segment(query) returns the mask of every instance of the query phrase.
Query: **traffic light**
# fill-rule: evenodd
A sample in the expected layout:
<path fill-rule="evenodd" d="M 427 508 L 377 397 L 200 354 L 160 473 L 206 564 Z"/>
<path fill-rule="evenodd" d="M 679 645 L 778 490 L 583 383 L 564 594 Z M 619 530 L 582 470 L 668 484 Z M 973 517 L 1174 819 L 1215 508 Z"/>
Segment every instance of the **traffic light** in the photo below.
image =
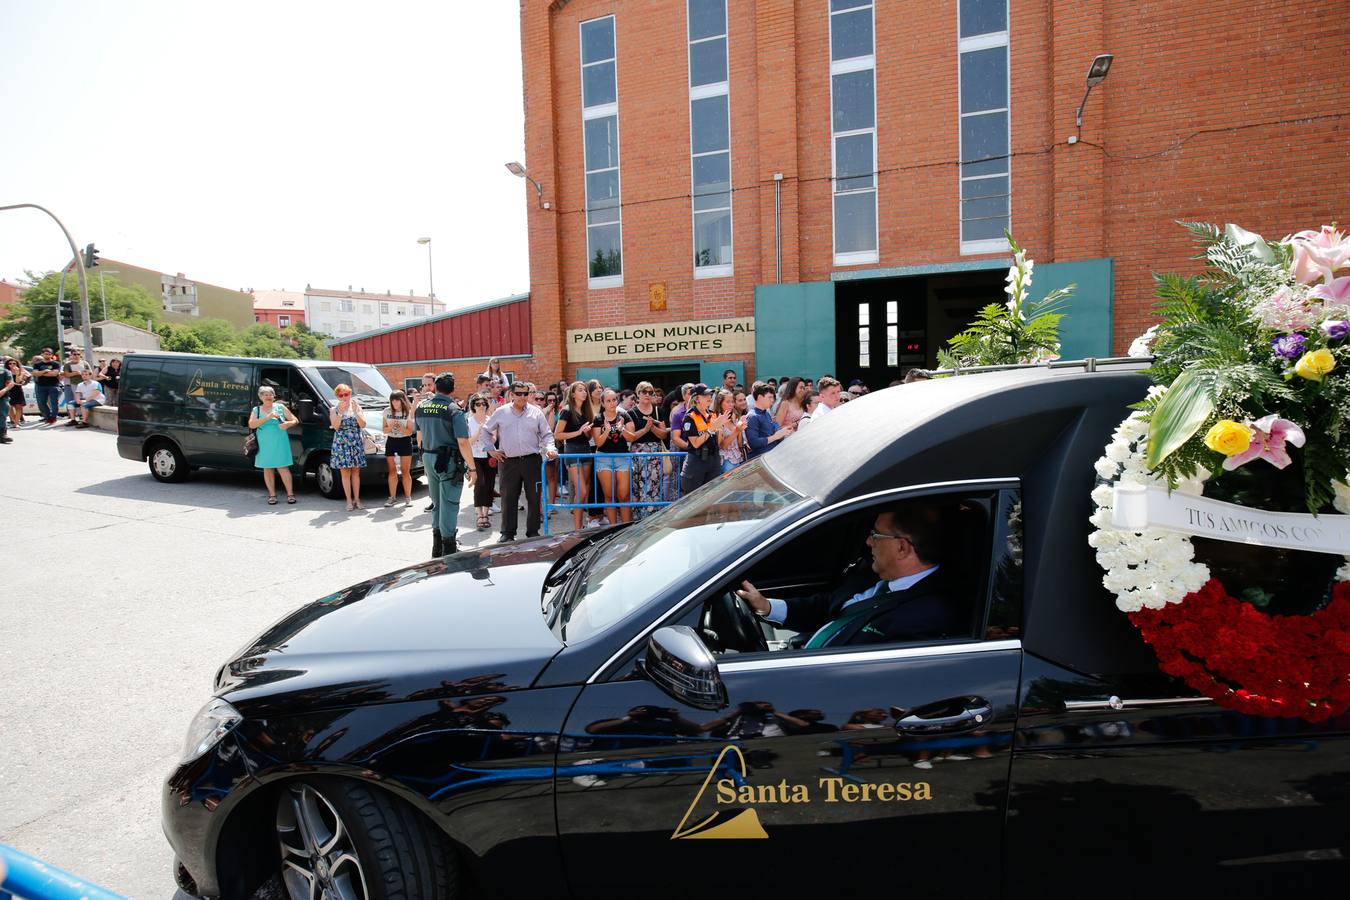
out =
<path fill-rule="evenodd" d="M 84 262 L 85 269 L 91 269 L 99 264 L 98 253 L 97 249 L 92 242 L 85 247 Z"/>
<path fill-rule="evenodd" d="M 72 327 L 75 325 L 74 308 L 74 302 L 66 299 L 59 302 L 59 314 L 60 324 L 64 327 Z"/>
<path fill-rule="evenodd" d="M 73 348 L 73 344 L 64 340 L 61 344 L 61 354 L 62 358 L 68 357 Z"/>

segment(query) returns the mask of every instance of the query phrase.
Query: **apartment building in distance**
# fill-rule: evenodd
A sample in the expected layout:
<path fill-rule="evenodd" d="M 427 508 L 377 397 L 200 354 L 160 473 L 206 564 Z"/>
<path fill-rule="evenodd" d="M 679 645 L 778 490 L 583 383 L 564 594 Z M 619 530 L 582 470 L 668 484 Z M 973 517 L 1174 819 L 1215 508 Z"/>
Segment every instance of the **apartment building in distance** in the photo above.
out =
<path fill-rule="evenodd" d="M 401 324 L 445 312 L 445 304 L 433 297 L 412 294 L 400 295 L 367 292 L 363 289 L 331 290 L 307 286 L 303 295 L 305 320 L 311 330 L 338 338 L 345 338 L 360 333 Z"/>
<path fill-rule="evenodd" d="M 306 322 L 305 309 L 305 297 L 304 293 L 281 290 L 252 290 L 254 322 L 271 324 L 280 329 Z"/>
<path fill-rule="evenodd" d="M 245 291 L 237 291 L 189 278 L 183 273 L 172 274 L 103 257 L 98 265 L 88 271 L 91 299 L 97 296 L 100 273 L 123 284 L 138 284 L 153 297 L 159 298 L 167 321 L 184 323 L 197 319 L 222 319 L 240 329 L 254 322 L 252 310 L 253 297 Z"/>

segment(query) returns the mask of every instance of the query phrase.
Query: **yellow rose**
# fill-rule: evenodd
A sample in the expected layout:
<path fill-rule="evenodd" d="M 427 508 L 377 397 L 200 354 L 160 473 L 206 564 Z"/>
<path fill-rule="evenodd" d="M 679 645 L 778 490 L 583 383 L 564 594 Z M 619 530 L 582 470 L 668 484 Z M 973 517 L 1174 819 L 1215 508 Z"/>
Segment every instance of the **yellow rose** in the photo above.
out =
<path fill-rule="evenodd" d="M 1252 434 L 1250 427 L 1238 422 L 1226 419 L 1218 422 L 1208 431 L 1203 440 L 1204 444 L 1212 450 L 1230 457 L 1246 451 L 1250 446 Z"/>
<path fill-rule="evenodd" d="M 1324 348 L 1306 353 L 1298 360 L 1295 366 L 1295 373 L 1308 380 L 1321 381 L 1323 376 L 1335 369 L 1336 365 L 1334 357 L 1330 350 Z"/>

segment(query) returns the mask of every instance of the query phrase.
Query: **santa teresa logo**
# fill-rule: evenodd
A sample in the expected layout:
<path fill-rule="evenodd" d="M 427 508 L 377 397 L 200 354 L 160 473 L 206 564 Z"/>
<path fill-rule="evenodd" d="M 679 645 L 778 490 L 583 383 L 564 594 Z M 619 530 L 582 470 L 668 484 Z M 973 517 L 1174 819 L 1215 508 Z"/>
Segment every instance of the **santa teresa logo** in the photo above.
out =
<path fill-rule="evenodd" d="M 671 835 L 671 839 L 767 839 L 768 835 L 760 823 L 757 812 L 753 807 L 741 809 L 735 812 L 716 810 L 694 825 L 688 824 L 716 778 L 718 790 L 725 784 L 744 784 L 747 773 L 746 761 L 739 747 L 731 745 L 723 748 L 677 827 Z M 735 755 L 734 763 L 727 760 L 728 755 Z"/>
<path fill-rule="evenodd" d="M 205 387 L 202 370 L 199 368 L 194 373 L 191 379 L 187 393 L 188 396 L 195 397 L 205 397 Z"/>

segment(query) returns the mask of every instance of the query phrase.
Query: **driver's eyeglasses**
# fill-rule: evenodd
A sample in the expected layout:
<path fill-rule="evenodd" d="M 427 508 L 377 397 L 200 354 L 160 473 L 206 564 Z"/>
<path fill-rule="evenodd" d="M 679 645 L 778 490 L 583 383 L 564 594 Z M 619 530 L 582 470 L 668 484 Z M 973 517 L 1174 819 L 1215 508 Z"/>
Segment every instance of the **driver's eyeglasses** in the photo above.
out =
<path fill-rule="evenodd" d="M 869 531 L 869 539 L 874 540 L 897 540 L 901 539 L 908 540 L 910 539 L 905 535 L 885 533 L 873 529 Z"/>

